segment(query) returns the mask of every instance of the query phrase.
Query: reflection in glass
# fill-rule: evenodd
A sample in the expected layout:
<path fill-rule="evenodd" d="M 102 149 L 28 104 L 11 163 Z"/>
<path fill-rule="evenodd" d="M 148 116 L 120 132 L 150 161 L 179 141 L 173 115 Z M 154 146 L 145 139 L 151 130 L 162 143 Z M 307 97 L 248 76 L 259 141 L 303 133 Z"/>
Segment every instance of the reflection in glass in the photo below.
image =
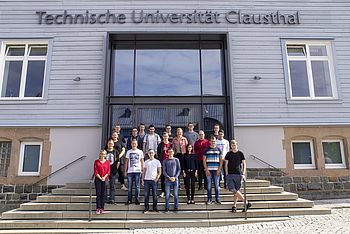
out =
<path fill-rule="evenodd" d="M 222 78 L 222 63 L 221 58 L 222 58 L 220 49 L 210 49 L 206 50 L 201 50 L 202 56 L 202 66 L 203 88 L 203 95 L 223 95 Z"/>
<path fill-rule="evenodd" d="M 213 134 L 213 129 L 215 124 L 219 124 L 220 125 L 220 129 L 223 129 L 224 123 L 224 105 L 220 104 L 207 104 L 203 106 L 203 110 L 204 130 L 207 136 Z"/>
<path fill-rule="evenodd" d="M 4 97 L 19 97 L 20 85 L 21 81 L 22 65 L 22 61 L 6 61 L 5 65 L 4 78 L 3 80 L 1 96 Z"/>
<path fill-rule="evenodd" d="M 342 158 L 341 151 L 340 142 L 322 142 L 323 149 L 325 162 L 327 164 L 342 164 Z"/>
<path fill-rule="evenodd" d="M 134 54 L 134 50 L 113 50 L 114 65 L 113 70 L 113 79 L 114 83 L 111 92 L 113 96 L 132 96 L 133 94 L 133 74 Z"/>
<path fill-rule="evenodd" d="M 310 55 L 313 56 L 327 56 L 327 50 L 326 46 L 310 46 L 309 49 L 310 51 Z"/>
<path fill-rule="evenodd" d="M 200 95 L 200 84 L 199 57 L 198 50 L 182 49 L 173 50 L 169 49 L 156 50 L 152 49 L 148 50 L 137 50 L 136 61 L 136 79 L 135 96 L 196 96 Z"/>
<path fill-rule="evenodd" d="M 306 52 L 305 50 L 305 46 L 301 45 L 289 45 L 288 47 L 287 45 L 287 50 L 288 56 L 305 56 Z"/>
<path fill-rule="evenodd" d="M 137 108 L 137 122 L 140 123 L 142 122 L 143 123 L 147 126 L 146 127 L 152 124 L 155 126 L 157 132 L 159 133 L 163 131 L 166 123 L 166 108 L 165 108 L 159 107 L 161 108 Z"/>
<path fill-rule="evenodd" d="M 30 46 L 30 51 L 29 56 L 46 56 L 47 51 L 47 47 L 45 46 Z"/>
<path fill-rule="evenodd" d="M 174 107 L 169 108 L 170 122 L 174 130 L 179 127 L 183 129 L 184 132 L 187 131 L 187 124 L 191 121 L 194 125 L 196 130 L 197 128 L 198 130 L 199 124 L 201 109 L 199 105 L 195 106 Z"/>
<path fill-rule="evenodd" d="M 6 55 L 9 56 L 24 56 L 25 48 L 24 44 L 23 46 L 12 46 L 10 45 L 7 47 L 7 51 Z"/>
<path fill-rule="evenodd" d="M 23 166 L 22 171 L 25 172 L 38 172 L 39 168 L 40 150 L 40 145 L 25 145 L 23 162 Z"/>
<path fill-rule="evenodd" d="M 294 164 L 312 164 L 311 152 L 310 143 L 306 142 L 293 142 L 293 150 Z"/>
<path fill-rule="evenodd" d="M 309 90 L 308 79 L 307 70 L 305 61 L 291 61 L 289 62 L 290 68 L 290 72 L 292 91 L 292 96 L 295 97 L 306 97 L 310 96 Z"/>
<path fill-rule="evenodd" d="M 25 92 L 25 97 L 42 97 L 42 93 L 44 77 L 45 67 L 45 61 L 28 61 L 27 75 L 26 79 Z"/>
<path fill-rule="evenodd" d="M 111 128 L 117 124 L 117 123 L 120 124 L 121 128 L 121 134 L 125 137 L 129 136 L 131 131 L 132 127 L 137 126 L 133 124 L 133 110 L 132 105 L 113 105 L 111 111 L 112 113 L 111 118 L 111 122 L 110 126 L 112 126 Z M 113 132 L 110 132 L 110 136 L 111 134 Z M 109 130 L 112 131 L 112 129 Z"/>
<path fill-rule="evenodd" d="M 332 96 L 331 83 L 328 61 L 312 61 L 311 63 L 314 82 L 315 97 L 330 97 Z"/>

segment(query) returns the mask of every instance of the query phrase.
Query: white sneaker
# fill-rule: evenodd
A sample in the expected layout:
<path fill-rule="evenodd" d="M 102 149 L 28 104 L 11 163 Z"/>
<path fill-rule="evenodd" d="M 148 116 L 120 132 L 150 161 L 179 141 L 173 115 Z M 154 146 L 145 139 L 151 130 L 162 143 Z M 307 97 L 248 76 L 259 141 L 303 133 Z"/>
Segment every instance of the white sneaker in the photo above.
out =
<path fill-rule="evenodd" d="M 164 198 L 165 196 L 164 192 L 163 191 L 160 195 L 161 198 Z"/>
<path fill-rule="evenodd" d="M 170 193 L 170 197 L 174 197 L 174 195 Z"/>
<path fill-rule="evenodd" d="M 121 189 L 127 191 L 129 189 L 123 184 L 121 187 Z"/>

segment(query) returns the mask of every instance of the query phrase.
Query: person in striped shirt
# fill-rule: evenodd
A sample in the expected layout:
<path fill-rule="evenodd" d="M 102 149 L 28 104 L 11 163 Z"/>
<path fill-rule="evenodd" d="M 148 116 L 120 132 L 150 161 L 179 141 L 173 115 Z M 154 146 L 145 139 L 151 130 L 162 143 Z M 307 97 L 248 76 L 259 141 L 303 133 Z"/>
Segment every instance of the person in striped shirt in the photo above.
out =
<path fill-rule="evenodd" d="M 213 134 L 211 137 L 210 135 L 210 146 L 204 151 L 203 158 L 203 164 L 204 168 L 207 178 L 207 205 L 211 205 L 212 203 L 212 181 L 213 181 L 215 188 L 215 203 L 217 204 L 221 204 L 219 196 L 220 196 L 220 192 L 219 181 L 221 171 L 223 163 L 223 157 L 222 152 L 216 145 L 216 138 Z"/>

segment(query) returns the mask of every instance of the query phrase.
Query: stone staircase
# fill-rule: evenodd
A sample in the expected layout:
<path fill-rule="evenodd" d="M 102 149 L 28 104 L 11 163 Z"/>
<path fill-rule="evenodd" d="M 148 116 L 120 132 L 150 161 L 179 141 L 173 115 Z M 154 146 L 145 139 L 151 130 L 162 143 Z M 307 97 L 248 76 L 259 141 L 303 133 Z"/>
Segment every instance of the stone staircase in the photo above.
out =
<path fill-rule="evenodd" d="M 90 193 L 88 182 L 68 183 L 65 187 L 54 189 L 51 194 L 40 196 L 33 202 L 22 204 L 20 208 L 3 213 L 0 222 L 0 229 L 83 229 L 104 228 L 108 229 L 125 228 L 184 227 L 207 227 L 257 222 L 285 220 L 294 215 L 309 215 L 330 214 L 331 210 L 322 208 L 315 208 L 312 201 L 299 198 L 297 194 L 286 192 L 280 187 L 270 185 L 270 181 L 258 180 L 247 180 L 247 198 L 253 205 L 248 211 L 246 220 L 241 210 L 244 204 L 239 201 L 237 214 L 231 212 L 233 197 L 229 191 L 221 188 L 221 205 L 206 205 L 206 190 L 196 191 L 195 204 L 188 205 L 184 190 L 179 191 L 179 211 L 164 213 L 165 198 L 158 198 L 158 205 L 159 213 L 151 212 L 143 214 L 144 204 L 138 205 L 123 205 L 127 200 L 127 192 L 117 188 L 116 195 L 117 204 L 105 204 L 106 213 L 102 215 L 94 214 L 95 204 L 95 195 L 92 196 L 92 220 L 88 222 Z M 143 190 L 141 190 L 141 201 L 143 201 Z M 91 193 L 95 194 L 94 188 Z"/>

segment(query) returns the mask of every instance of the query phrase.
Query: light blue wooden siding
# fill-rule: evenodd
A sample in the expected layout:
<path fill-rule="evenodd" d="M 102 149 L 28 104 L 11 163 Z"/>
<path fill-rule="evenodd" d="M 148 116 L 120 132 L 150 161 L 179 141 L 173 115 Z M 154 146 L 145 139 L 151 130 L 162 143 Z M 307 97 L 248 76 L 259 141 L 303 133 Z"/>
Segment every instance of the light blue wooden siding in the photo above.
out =
<path fill-rule="evenodd" d="M 0 1 L 0 39 L 43 38 L 52 38 L 52 48 L 50 72 L 48 79 L 47 100 L 41 103 L 29 102 L 12 102 L 0 101 L 0 126 L 100 126 L 102 119 L 102 95 L 104 79 L 104 45 L 107 32 L 169 32 L 228 33 L 231 60 L 229 64 L 232 93 L 234 122 L 238 126 L 301 124 L 346 124 L 350 122 L 350 0 L 292 0 L 218 1 L 129 1 L 56 0 Z M 336 56 L 337 70 L 342 100 L 338 102 L 287 104 L 281 45 L 281 38 L 333 38 Z M 194 10 L 213 10 L 222 13 L 232 10 L 266 13 L 275 11 L 290 12 L 301 11 L 301 25 L 243 25 L 221 23 L 208 25 L 194 24 L 144 24 L 68 25 L 38 25 L 35 11 L 42 10 L 54 14 L 59 14 L 66 10 L 70 13 L 82 13 L 86 10 L 103 13 L 108 9 L 114 12 L 126 13 L 128 19 L 132 10 L 146 10 L 150 12 L 157 10 L 164 12 L 190 12 Z M 263 77 L 258 82 L 252 78 L 256 75 Z M 77 76 L 82 77 L 80 82 L 72 81 Z"/>

